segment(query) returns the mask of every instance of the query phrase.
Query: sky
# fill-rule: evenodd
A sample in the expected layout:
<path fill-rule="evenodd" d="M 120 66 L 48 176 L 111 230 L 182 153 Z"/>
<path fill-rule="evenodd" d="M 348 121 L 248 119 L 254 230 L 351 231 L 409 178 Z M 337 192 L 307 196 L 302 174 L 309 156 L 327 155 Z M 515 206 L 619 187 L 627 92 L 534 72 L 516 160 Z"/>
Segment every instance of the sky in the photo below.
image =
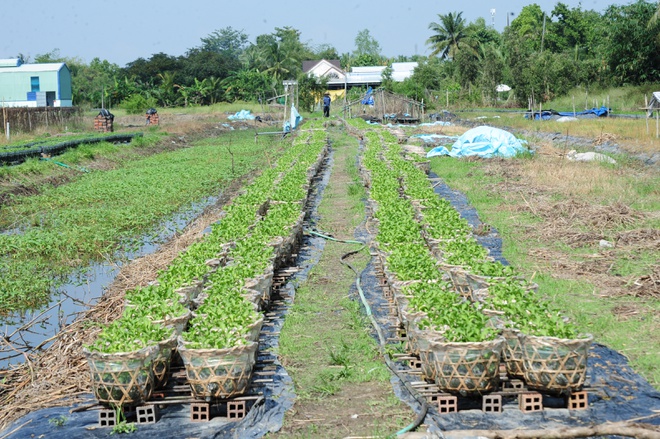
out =
<path fill-rule="evenodd" d="M 355 50 L 355 38 L 360 30 L 369 29 L 371 36 L 379 43 L 384 56 L 393 57 L 400 55 L 427 55 L 431 52 L 425 42 L 431 35 L 428 24 L 439 21 L 438 14 L 462 12 L 465 19 L 470 22 L 482 17 L 499 32 L 505 28 L 507 13 L 518 14 L 530 0 L 469 0 L 464 2 L 419 0 L 348 1 L 344 0 L 315 1 L 293 0 L 192 0 L 184 1 L 162 0 L 2 0 L 2 18 L 0 22 L 0 58 L 15 58 L 19 53 L 30 58 L 59 49 L 60 56 L 79 59 L 88 64 L 95 57 L 123 66 L 141 57 L 147 59 L 153 54 L 162 52 L 174 56 L 183 55 L 188 49 L 202 45 L 200 39 L 219 29 L 229 26 L 246 34 L 252 43 L 258 35 L 272 33 L 276 27 L 289 26 L 301 31 L 301 40 L 311 45 L 330 44 L 341 54 Z M 610 4 L 628 4 L 631 0 L 563 0 L 566 5 L 603 12 Z M 549 14 L 558 1 L 535 1 Z M 494 21 L 490 10 L 495 10 Z"/>

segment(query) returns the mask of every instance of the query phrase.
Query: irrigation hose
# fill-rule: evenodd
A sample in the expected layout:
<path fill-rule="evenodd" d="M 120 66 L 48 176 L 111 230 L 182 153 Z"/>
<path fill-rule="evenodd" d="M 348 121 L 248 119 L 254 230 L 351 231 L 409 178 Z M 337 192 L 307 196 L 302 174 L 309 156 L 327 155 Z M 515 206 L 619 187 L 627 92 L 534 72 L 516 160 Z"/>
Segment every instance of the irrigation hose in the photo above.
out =
<path fill-rule="evenodd" d="M 361 274 L 349 263 L 345 259 L 360 252 L 367 247 L 366 243 L 355 240 L 341 240 L 313 230 L 307 230 L 308 233 L 334 242 L 353 244 L 361 244 L 359 249 L 348 252 L 341 256 L 340 263 L 346 266 L 354 272 L 356 276 L 356 287 L 367 314 L 378 336 L 379 342 L 379 350 L 384 359 L 388 367 L 400 380 L 404 385 L 410 394 L 420 404 L 422 408 L 416 419 L 412 423 L 395 433 L 395 437 L 414 430 L 421 425 L 426 416 L 428 409 L 427 401 L 419 397 L 415 391 L 411 388 L 409 383 L 402 377 L 385 349 L 386 341 L 381 329 L 373 314 L 372 310 L 367 300 L 361 287 Z"/>

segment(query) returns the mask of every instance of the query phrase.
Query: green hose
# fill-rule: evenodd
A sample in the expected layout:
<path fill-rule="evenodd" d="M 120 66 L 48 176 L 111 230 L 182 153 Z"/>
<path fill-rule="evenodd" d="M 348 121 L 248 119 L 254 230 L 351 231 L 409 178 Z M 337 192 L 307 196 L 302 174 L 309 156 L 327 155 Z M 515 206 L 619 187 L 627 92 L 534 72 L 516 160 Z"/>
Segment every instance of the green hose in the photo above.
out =
<path fill-rule="evenodd" d="M 54 160 L 50 158 L 45 157 L 41 157 L 40 160 L 47 161 L 49 161 L 59 166 L 60 166 L 71 169 L 76 169 L 82 172 L 86 173 L 90 172 L 87 169 L 79 166 L 73 167 L 64 163 L 57 161 Z"/>
<path fill-rule="evenodd" d="M 410 393 L 421 405 L 422 409 L 416 419 L 412 423 L 395 433 L 392 437 L 404 434 L 417 428 L 423 421 L 426 416 L 428 409 L 427 401 L 419 398 L 407 382 L 400 375 L 389 355 L 385 350 L 386 341 L 381 329 L 373 314 L 370 306 L 361 287 L 361 276 L 359 272 L 344 259 L 358 253 L 367 247 L 366 243 L 354 240 L 342 240 L 311 230 L 307 230 L 308 233 L 322 238 L 328 240 L 341 243 L 358 244 L 363 245 L 359 249 L 351 251 L 345 254 L 340 258 L 340 262 L 354 272 L 356 276 L 356 286 L 361 300 L 365 308 L 366 313 L 377 333 L 379 340 L 379 351 L 385 360 L 386 364 L 394 374 L 398 376 L 401 381 Z"/>

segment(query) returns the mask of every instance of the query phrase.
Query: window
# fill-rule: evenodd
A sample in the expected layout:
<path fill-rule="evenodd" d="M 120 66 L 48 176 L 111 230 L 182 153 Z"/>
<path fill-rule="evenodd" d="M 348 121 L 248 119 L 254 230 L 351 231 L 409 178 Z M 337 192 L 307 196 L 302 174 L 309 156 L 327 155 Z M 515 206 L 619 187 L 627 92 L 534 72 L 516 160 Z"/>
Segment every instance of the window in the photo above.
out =
<path fill-rule="evenodd" d="M 40 90 L 39 77 L 31 77 L 31 91 L 34 92 L 39 92 Z"/>

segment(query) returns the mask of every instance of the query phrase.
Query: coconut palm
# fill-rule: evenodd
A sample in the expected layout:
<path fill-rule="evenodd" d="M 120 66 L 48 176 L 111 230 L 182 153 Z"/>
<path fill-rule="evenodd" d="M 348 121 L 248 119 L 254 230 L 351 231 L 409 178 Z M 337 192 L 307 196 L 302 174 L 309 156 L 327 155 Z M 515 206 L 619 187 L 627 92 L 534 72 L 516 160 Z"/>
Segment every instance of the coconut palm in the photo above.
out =
<path fill-rule="evenodd" d="M 428 27 L 434 34 L 426 42 L 433 50 L 430 56 L 434 56 L 439 54 L 442 59 L 451 56 L 464 45 L 469 38 L 467 33 L 465 20 L 462 16 L 462 12 L 449 13 L 445 15 L 439 14 L 440 23 L 431 22 Z"/>

